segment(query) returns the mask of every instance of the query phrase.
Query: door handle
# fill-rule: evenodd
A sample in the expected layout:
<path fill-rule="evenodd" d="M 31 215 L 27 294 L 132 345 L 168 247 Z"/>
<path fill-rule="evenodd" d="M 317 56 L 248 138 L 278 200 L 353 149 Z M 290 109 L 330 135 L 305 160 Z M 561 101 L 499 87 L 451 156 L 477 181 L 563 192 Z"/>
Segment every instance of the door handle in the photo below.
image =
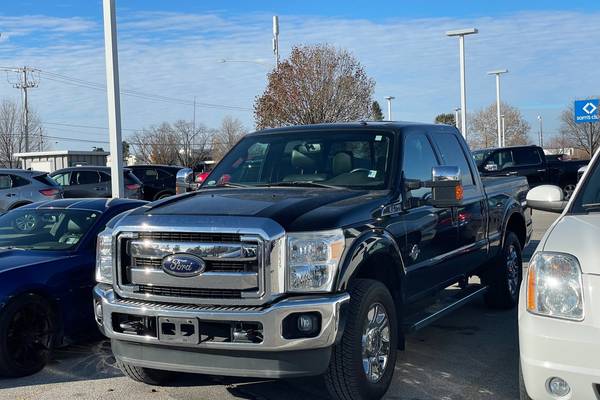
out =
<path fill-rule="evenodd" d="M 101 191 L 106 190 L 104 188 L 100 187 L 96 187 L 95 190 L 97 191 Z"/>
<path fill-rule="evenodd" d="M 538 169 L 537 172 L 546 172 L 546 170 L 544 169 Z"/>
<path fill-rule="evenodd" d="M 513 176 L 518 174 L 518 172 L 516 171 L 513 171 L 509 172 L 505 175 L 509 176 Z"/>

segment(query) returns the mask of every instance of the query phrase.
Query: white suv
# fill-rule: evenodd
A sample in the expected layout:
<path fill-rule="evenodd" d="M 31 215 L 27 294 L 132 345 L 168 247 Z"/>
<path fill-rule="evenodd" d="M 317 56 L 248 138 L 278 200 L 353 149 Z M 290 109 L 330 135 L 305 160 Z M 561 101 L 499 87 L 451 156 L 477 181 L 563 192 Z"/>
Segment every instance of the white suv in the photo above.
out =
<path fill-rule="evenodd" d="M 533 188 L 527 196 L 528 205 L 535 209 L 562 213 L 541 240 L 530 262 L 527 274 L 521 286 L 519 306 L 520 376 L 520 399 L 546 399 L 575 400 L 600 399 L 600 173 L 599 156 L 597 153 L 569 202 L 564 201 L 562 189 L 554 186 L 546 185 Z"/>

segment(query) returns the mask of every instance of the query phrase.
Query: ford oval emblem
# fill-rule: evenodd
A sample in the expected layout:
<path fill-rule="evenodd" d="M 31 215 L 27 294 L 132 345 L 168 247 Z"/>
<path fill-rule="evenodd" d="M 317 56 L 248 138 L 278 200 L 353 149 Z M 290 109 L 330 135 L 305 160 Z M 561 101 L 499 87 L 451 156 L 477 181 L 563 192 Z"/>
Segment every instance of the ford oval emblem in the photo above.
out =
<path fill-rule="evenodd" d="M 192 254 L 184 253 L 177 253 L 165 257 L 162 261 L 162 269 L 168 274 L 177 277 L 191 277 L 196 276 L 204 272 L 206 268 L 205 262 L 199 257 Z"/>

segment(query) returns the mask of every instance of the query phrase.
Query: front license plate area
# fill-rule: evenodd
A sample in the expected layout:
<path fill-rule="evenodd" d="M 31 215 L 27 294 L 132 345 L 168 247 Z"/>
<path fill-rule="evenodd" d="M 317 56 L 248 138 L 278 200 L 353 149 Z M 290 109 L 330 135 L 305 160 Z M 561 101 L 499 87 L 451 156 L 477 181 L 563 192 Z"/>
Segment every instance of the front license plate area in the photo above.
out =
<path fill-rule="evenodd" d="M 193 344 L 199 344 L 198 320 L 194 318 L 184 318 L 158 317 L 158 337 L 160 341 L 170 343 Z"/>

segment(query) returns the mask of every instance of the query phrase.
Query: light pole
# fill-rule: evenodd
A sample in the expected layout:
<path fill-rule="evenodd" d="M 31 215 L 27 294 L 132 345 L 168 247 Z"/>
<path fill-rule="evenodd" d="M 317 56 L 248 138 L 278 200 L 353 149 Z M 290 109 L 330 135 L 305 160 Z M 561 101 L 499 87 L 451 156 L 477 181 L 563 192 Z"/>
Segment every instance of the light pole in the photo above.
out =
<path fill-rule="evenodd" d="M 385 99 L 387 100 L 388 110 L 388 121 L 391 121 L 392 119 L 392 111 L 391 104 L 393 99 L 395 99 L 395 97 L 393 96 L 386 96 Z"/>
<path fill-rule="evenodd" d="M 454 109 L 455 115 L 455 125 L 457 129 L 460 129 L 460 125 L 459 120 L 460 114 L 459 114 L 461 110 L 460 107 L 458 107 Z"/>
<path fill-rule="evenodd" d="M 276 66 L 278 66 L 279 62 L 279 25 L 278 16 L 273 16 L 273 51 L 274 53 Z"/>
<path fill-rule="evenodd" d="M 539 146 L 543 148 L 543 119 L 541 115 L 538 115 L 537 118 L 539 122 Z"/>
<path fill-rule="evenodd" d="M 467 139 L 467 123 L 466 119 L 467 117 L 466 94 L 465 65 L 465 53 L 464 36 L 472 34 L 477 34 L 478 30 L 475 28 L 466 28 L 468 29 L 463 29 L 448 31 L 447 30 L 446 35 L 451 37 L 458 36 L 459 38 L 459 48 L 460 70 L 460 81 L 461 103 L 461 132 L 464 138 Z"/>
<path fill-rule="evenodd" d="M 508 73 L 508 69 L 498 69 L 500 70 L 489 71 L 487 75 L 495 75 L 496 79 L 496 95 L 497 117 L 497 128 L 498 144 L 498 148 L 503 146 L 502 138 L 501 117 L 500 87 L 500 75 L 503 74 Z"/>
<path fill-rule="evenodd" d="M 505 134 L 505 118 L 504 114 L 501 115 L 502 129 L 502 147 L 506 147 Z"/>

